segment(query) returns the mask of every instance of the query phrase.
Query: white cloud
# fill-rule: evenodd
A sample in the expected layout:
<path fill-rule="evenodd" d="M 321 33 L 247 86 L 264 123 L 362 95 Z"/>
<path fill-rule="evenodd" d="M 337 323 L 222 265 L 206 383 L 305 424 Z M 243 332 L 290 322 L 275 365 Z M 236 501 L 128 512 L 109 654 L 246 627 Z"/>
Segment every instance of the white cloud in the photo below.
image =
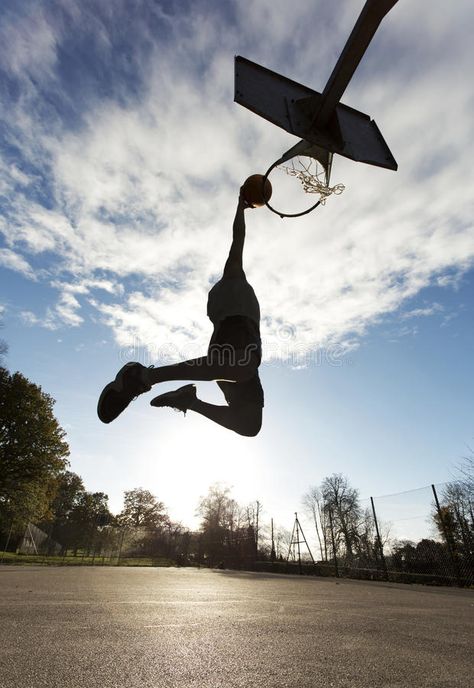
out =
<path fill-rule="evenodd" d="M 424 308 L 419 308 L 413 309 L 402 314 L 402 319 L 410 319 L 416 317 L 423 317 L 430 316 L 434 314 L 442 312 L 444 309 L 442 305 L 438 303 L 433 303 L 432 305 Z"/>
<path fill-rule="evenodd" d="M 11 198 L 11 219 L 0 227 L 14 256 L 51 252 L 57 257 L 52 283 L 62 294 L 43 320 L 46 327 L 79 326 L 83 320 L 80 297 L 86 297 L 123 347 L 138 344 L 155 349 L 163 343 L 175 343 L 180 351 L 204 346 L 210 329 L 205 317 L 206 292 L 211 280 L 220 274 L 229 246 L 234 208 L 239 185 L 250 172 L 262 171 L 296 140 L 232 102 L 232 57 L 238 52 L 321 89 L 357 14 L 358 7 L 331 8 L 307 1 L 294 5 L 259 2 L 245 8 L 235 3 L 236 25 L 226 25 L 222 14 L 195 8 L 176 17 L 171 27 L 174 50 L 163 49 L 159 38 L 143 33 L 155 42 L 149 62 L 140 54 L 144 88 L 139 98 L 99 99 L 96 93 L 83 114 L 84 125 L 67 131 L 54 125 L 48 134 L 35 109 L 15 109 L 17 139 L 50 181 L 55 205 L 49 209 L 30 199 L 27 188 Z M 374 116 L 400 164 L 398 174 L 336 158 L 332 182 L 344 182 L 346 192 L 304 219 L 283 221 L 264 210 L 249 212 L 245 258 L 249 280 L 254 284 L 262 306 L 262 334 L 269 350 L 329 346 L 339 342 L 349 346 L 371 326 L 429 285 L 448 286 L 474 264 L 472 99 L 474 90 L 468 77 L 473 54 L 470 42 L 459 41 L 459 33 L 472 15 L 471 6 L 462 2 L 455 17 L 443 7 L 432 7 L 422 43 L 418 38 L 422 9 L 405 4 L 390 13 L 343 100 Z M 26 50 L 23 37 L 29 35 L 29 19 L 12 34 L 13 56 L 7 66 L 15 74 L 22 64 L 28 74 L 36 54 L 38 79 L 52 80 L 56 64 L 55 47 L 64 37 L 41 17 L 39 44 Z M 125 285 L 129 276 L 140 278 L 142 293 Z M 295 336 L 281 344 L 285 323 L 294 328 Z M 113 36 L 102 35 L 103 49 L 111 51 Z M 13 189 L 12 172 L 2 175 L 2 184 Z M 440 97 L 440 84 L 449 84 L 449 97 Z M 427 309 L 419 309 L 404 317 L 428 316 Z M 80 7 L 73 4 L 75 20 L 80 25 Z M 27 184 L 29 178 L 17 177 L 16 183 Z"/>
<path fill-rule="evenodd" d="M 64 326 L 71 327 L 76 327 L 80 325 L 84 322 L 84 318 L 77 312 L 81 309 L 81 305 L 77 298 L 67 288 L 63 290 L 55 304 L 47 308 L 44 316 L 40 316 L 28 310 L 20 312 L 20 316 L 25 324 L 31 326 L 36 325 L 51 330 L 57 330 Z"/>
<path fill-rule="evenodd" d="M 20 316 L 24 324 L 28 326 L 32 326 L 36 325 L 41 324 L 41 321 L 33 312 L 29 311 L 21 311 Z"/>
<path fill-rule="evenodd" d="M 29 279 L 35 280 L 36 277 L 32 268 L 22 255 L 12 250 L 3 248 L 5 249 L 0 249 L 0 265 L 11 270 L 18 272 Z"/>
<path fill-rule="evenodd" d="M 81 307 L 79 302 L 71 293 L 64 292 L 61 296 L 55 307 L 54 312 L 51 313 L 51 323 L 58 320 L 69 326 L 78 326 L 83 322 L 83 318 L 77 314 L 77 310 Z"/>
<path fill-rule="evenodd" d="M 450 287 L 456 290 L 460 287 L 463 275 L 463 271 L 457 271 L 453 274 L 447 274 L 440 276 L 436 279 L 436 284 L 440 287 Z"/>
<path fill-rule="evenodd" d="M 113 295 L 122 295 L 124 291 L 123 285 L 113 280 L 107 279 L 90 279 L 84 278 L 71 283 L 54 280 L 51 282 L 51 286 L 64 292 L 70 294 L 78 294 L 83 295 L 90 294 L 91 290 L 101 290 Z"/>
<path fill-rule="evenodd" d="M 54 68 L 56 61 L 56 50 L 54 30 L 48 20 L 42 7 L 32 5 L 20 16 L 6 12 L 0 27 L 0 41 L 2 48 L 0 55 L 0 66 L 13 75 L 22 79 L 50 77 L 54 75 Z"/>

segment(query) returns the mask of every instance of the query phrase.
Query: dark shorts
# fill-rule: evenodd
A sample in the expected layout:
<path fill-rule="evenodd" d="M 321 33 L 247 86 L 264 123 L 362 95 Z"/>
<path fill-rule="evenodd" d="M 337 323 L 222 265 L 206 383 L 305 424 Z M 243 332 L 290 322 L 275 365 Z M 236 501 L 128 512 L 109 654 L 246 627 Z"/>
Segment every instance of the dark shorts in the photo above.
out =
<path fill-rule="evenodd" d="M 257 371 L 254 376 L 248 380 L 244 382 L 235 383 L 218 381 L 217 383 L 224 395 L 227 402 L 230 407 L 238 407 L 247 406 L 253 404 L 264 407 L 264 394 L 258 373 Z"/>
<path fill-rule="evenodd" d="M 257 367 L 261 363 L 261 340 L 258 325 L 250 318 L 238 315 L 225 318 L 221 323 L 217 331 L 213 333 L 209 347 L 210 354 L 223 357 L 224 361 L 229 359 L 238 350 L 240 356 L 244 356 L 244 362 L 248 362 L 250 357 L 256 356 Z M 254 404 L 264 407 L 264 395 L 258 372 L 256 372 L 252 377 L 244 382 L 226 382 L 218 381 L 218 385 L 224 394 L 228 405 L 234 407 Z M 238 364 L 239 360 L 233 360 Z"/>

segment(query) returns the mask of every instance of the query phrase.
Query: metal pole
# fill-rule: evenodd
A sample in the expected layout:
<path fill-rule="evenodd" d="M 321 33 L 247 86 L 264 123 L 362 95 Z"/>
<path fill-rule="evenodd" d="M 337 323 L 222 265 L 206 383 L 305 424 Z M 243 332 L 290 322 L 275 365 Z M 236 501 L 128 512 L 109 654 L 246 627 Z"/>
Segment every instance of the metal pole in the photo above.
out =
<path fill-rule="evenodd" d="M 441 509 L 436 490 L 433 483 L 431 486 L 434 497 L 438 515 L 446 542 L 452 563 L 455 575 L 457 581 L 459 586 L 463 585 L 460 573 L 457 559 L 454 544 L 448 534 L 448 532 L 443 518 Z"/>
<path fill-rule="evenodd" d="M 115 565 L 119 566 L 120 565 L 120 561 L 122 549 L 124 538 L 125 532 L 125 528 L 122 529 L 118 555 L 117 560 L 117 564 Z"/>
<path fill-rule="evenodd" d="M 296 537 L 296 541 L 298 552 L 298 558 L 299 574 L 302 575 L 301 553 L 300 550 L 299 529 L 299 523 L 296 511 L 295 513 L 295 517 Z"/>
<path fill-rule="evenodd" d="M 299 524 L 299 519 L 297 519 L 301 535 L 309 553 L 312 561 L 313 563 L 313 565 L 315 565 L 315 561 L 310 548 L 308 544 L 302 528 L 300 522 Z"/>
<path fill-rule="evenodd" d="M 5 544 L 0 563 L 3 563 L 6 550 L 7 550 L 10 540 L 13 528 L 13 522 L 12 522 L 7 539 Z"/>
<path fill-rule="evenodd" d="M 295 527 L 296 523 L 294 523 L 291 537 L 290 542 L 287 558 L 287 562 L 288 564 L 289 560 L 292 544 L 293 546 L 294 539 L 294 535 Z"/>
<path fill-rule="evenodd" d="M 332 514 L 332 509 L 328 505 L 328 509 L 330 525 L 331 537 L 332 541 L 333 553 L 335 568 L 336 577 L 339 577 L 339 571 L 336 553 L 335 539 L 334 534 Z"/>
<path fill-rule="evenodd" d="M 384 17 L 392 8 L 398 0 L 367 0 L 355 25 L 328 80 L 320 99 L 321 106 L 316 110 L 311 126 L 324 127 L 333 113 L 381 22 Z"/>
<path fill-rule="evenodd" d="M 389 579 L 387 566 L 386 561 L 384 556 L 383 547 L 379 531 L 377 518 L 374 503 L 373 497 L 370 497 L 372 509 L 373 516 L 376 530 L 376 534 L 380 552 L 382 564 L 386 580 Z"/>
<path fill-rule="evenodd" d="M 257 504 L 256 515 L 256 519 L 255 540 L 255 560 L 259 559 L 258 558 L 258 548 L 259 526 L 259 514 L 260 504 L 258 500 L 257 499 L 256 506 Z"/>

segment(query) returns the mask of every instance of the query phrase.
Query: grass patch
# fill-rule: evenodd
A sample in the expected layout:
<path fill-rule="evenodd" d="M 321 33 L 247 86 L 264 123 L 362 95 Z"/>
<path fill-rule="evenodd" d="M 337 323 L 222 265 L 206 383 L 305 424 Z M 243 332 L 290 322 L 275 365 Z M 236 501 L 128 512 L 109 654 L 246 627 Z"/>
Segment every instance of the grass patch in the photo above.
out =
<path fill-rule="evenodd" d="M 6 552 L 0 555 L 0 563 L 6 565 L 10 564 L 21 565 L 35 565 L 76 566 L 126 566 L 149 567 L 168 567 L 177 565 L 173 560 L 163 557 L 122 557 L 119 559 L 115 556 L 89 556 L 79 553 L 75 556 L 68 554 L 64 556 L 49 555 L 28 555 Z"/>

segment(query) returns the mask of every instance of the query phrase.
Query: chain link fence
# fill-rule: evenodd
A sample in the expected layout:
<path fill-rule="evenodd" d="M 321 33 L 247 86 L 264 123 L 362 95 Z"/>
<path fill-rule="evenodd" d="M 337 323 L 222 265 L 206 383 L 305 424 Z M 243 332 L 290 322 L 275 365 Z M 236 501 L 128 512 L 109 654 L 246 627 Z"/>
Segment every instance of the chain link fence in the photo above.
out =
<path fill-rule="evenodd" d="M 82 524 L 64 524 L 59 527 L 30 523 L 20 526 L 13 523 L 7 528 L 0 526 L 0 564 L 27 563 L 70 565 L 105 565 L 168 566 L 188 563 L 192 557 L 190 549 L 191 534 L 183 529 L 134 527 L 120 527 L 113 525 L 104 524 L 99 520 Z"/>
<path fill-rule="evenodd" d="M 349 508 L 343 503 L 321 504 L 317 516 L 305 521 L 305 532 L 313 544 L 314 559 L 302 538 L 299 543 L 302 555 L 295 557 L 296 542 L 290 541 L 288 565 L 294 569 L 297 563 L 302 572 L 364 579 L 444 585 L 474 586 L 474 521 L 472 495 L 461 483 L 442 483 L 395 494 L 359 500 Z"/>
<path fill-rule="evenodd" d="M 50 525 L 28 523 L 20 527 L 10 524 L 0 524 L 0 564 L 19 563 L 165 566 L 174 565 L 197 565 L 379 580 L 465 586 L 474 586 L 474 521 L 472 495 L 461 483 L 444 483 L 389 495 L 359 500 L 344 511 L 343 505 L 322 504 L 318 515 L 295 528 L 281 531 L 273 537 L 273 529 L 263 524 L 257 534 L 251 527 L 233 532 L 191 532 L 183 528 L 133 528 L 104 523 L 100 518 L 93 522 Z"/>

